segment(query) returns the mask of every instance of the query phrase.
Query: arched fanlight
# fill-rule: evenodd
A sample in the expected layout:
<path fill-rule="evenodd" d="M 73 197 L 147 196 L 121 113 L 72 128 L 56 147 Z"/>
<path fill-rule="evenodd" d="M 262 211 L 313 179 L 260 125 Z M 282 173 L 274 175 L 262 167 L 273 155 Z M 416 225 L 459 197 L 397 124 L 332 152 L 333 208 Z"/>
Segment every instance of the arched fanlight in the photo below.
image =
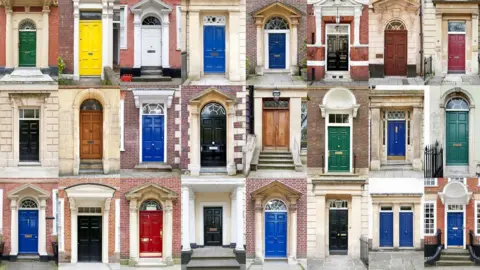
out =
<path fill-rule="evenodd" d="M 162 206 L 161 205 L 158 201 L 154 200 L 145 200 L 141 205 L 140 210 L 143 211 L 155 211 L 162 210 Z"/>
<path fill-rule="evenodd" d="M 271 17 L 265 24 L 265 29 L 268 30 L 285 30 L 289 29 L 289 27 L 288 22 L 284 19 L 280 17 Z"/>
<path fill-rule="evenodd" d="M 209 103 L 203 108 L 201 114 L 205 116 L 206 115 L 211 115 L 209 116 L 216 115 L 226 115 L 226 112 L 223 106 L 217 103 Z"/>
<path fill-rule="evenodd" d="M 19 25 L 19 30 L 22 31 L 34 31 L 36 30 L 36 26 L 33 20 L 29 19 L 24 19 L 26 20 L 21 21 Z"/>
<path fill-rule="evenodd" d="M 156 25 L 161 25 L 161 21 L 157 18 L 152 16 L 148 16 L 150 17 L 146 17 L 142 22 L 142 25 L 147 25 L 151 26 Z"/>
<path fill-rule="evenodd" d="M 101 103 L 97 100 L 93 99 L 86 99 L 81 105 L 80 109 L 84 111 L 101 111 L 103 107 L 102 107 Z"/>
<path fill-rule="evenodd" d="M 407 29 L 405 25 L 402 21 L 398 20 L 393 20 L 389 22 L 386 27 L 385 30 L 392 31 L 407 30 Z"/>
<path fill-rule="evenodd" d="M 37 204 L 34 200 L 30 199 L 24 199 L 20 204 L 20 208 L 29 209 L 33 209 L 38 208 Z"/>
<path fill-rule="evenodd" d="M 265 211 L 286 211 L 287 209 L 285 203 L 280 200 L 276 199 L 273 199 L 268 202 L 265 207 Z"/>
<path fill-rule="evenodd" d="M 469 110 L 469 106 L 467 102 L 463 98 L 457 97 L 449 100 L 446 105 L 446 109 L 449 110 L 460 110 L 462 111 Z"/>

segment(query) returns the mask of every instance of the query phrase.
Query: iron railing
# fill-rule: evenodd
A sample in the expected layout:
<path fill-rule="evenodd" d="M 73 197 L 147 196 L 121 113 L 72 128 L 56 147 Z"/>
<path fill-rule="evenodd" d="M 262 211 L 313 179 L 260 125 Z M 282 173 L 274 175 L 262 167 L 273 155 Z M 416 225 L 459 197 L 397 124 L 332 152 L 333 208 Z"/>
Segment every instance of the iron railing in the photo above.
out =
<path fill-rule="evenodd" d="M 431 56 L 427 57 L 424 57 L 424 79 L 425 81 L 428 77 L 433 76 L 433 57 Z"/>
<path fill-rule="evenodd" d="M 360 238 L 360 258 L 361 260 L 367 268 L 368 270 L 369 260 L 369 248 L 368 239 L 366 236 L 362 235 Z"/>
<path fill-rule="evenodd" d="M 443 178 L 443 149 L 437 141 L 433 144 L 427 145 L 424 150 L 424 178 Z"/>
<path fill-rule="evenodd" d="M 437 231 L 435 235 L 435 237 L 425 237 L 424 242 L 424 251 L 425 263 L 430 265 L 434 265 L 436 261 L 440 259 L 441 252 L 443 248 L 442 241 L 441 243 L 442 237 L 442 231 L 438 228 Z"/>
<path fill-rule="evenodd" d="M 469 241 L 468 249 L 470 254 L 471 260 L 475 262 L 478 265 L 480 265 L 480 236 L 476 236 L 473 230 L 470 230 L 468 235 Z"/>

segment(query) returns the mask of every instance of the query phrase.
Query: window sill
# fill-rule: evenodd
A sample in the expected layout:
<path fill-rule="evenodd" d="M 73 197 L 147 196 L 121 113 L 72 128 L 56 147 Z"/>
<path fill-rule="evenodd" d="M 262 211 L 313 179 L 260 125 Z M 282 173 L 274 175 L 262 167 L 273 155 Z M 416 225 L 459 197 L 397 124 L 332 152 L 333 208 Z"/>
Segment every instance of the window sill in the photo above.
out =
<path fill-rule="evenodd" d="M 41 162 L 19 162 L 18 165 L 19 167 L 24 166 L 41 166 Z"/>

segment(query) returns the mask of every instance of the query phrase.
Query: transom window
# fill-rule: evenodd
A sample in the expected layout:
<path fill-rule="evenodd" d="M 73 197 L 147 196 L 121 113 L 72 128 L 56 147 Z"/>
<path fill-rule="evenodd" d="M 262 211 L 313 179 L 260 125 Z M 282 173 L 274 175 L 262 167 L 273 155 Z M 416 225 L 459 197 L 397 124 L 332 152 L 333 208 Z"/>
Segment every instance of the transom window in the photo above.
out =
<path fill-rule="evenodd" d="M 20 205 L 20 208 L 29 209 L 33 209 L 38 208 L 37 204 L 34 200 L 30 199 L 26 199 L 22 201 Z"/>
<path fill-rule="evenodd" d="M 161 25 L 161 21 L 157 18 L 152 16 L 148 16 L 150 17 L 146 17 L 142 22 L 142 25 L 154 26 L 155 25 Z"/>
<path fill-rule="evenodd" d="M 270 100 L 264 100 L 264 108 L 267 109 L 288 109 L 289 107 L 289 100 L 277 100 L 279 101 L 272 100 L 268 99 Z"/>
<path fill-rule="evenodd" d="M 449 21 L 448 24 L 448 32 L 451 33 L 465 33 L 466 31 L 466 23 L 463 21 Z"/>
<path fill-rule="evenodd" d="M 435 203 L 431 202 L 425 202 L 424 205 L 424 230 L 425 234 L 427 234 L 431 235 L 435 234 Z"/>
<path fill-rule="evenodd" d="M 408 212 L 412 211 L 412 207 L 410 206 L 400 206 L 400 211 L 408 211 Z"/>
<path fill-rule="evenodd" d="M 144 115 L 163 115 L 164 113 L 164 105 L 159 103 L 145 103 L 147 104 L 143 104 L 143 108 L 142 111 Z"/>
<path fill-rule="evenodd" d="M 209 103 L 203 108 L 201 114 L 204 115 L 226 115 L 226 112 L 223 106 L 217 103 Z"/>
<path fill-rule="evenodd" d="M 463 211 L 464 207 L 463 205 L 453 204 L 455 205 L 448 205 L 448 211 Z"/>
<path fill-rule="evenodd" d="M 393 211 L 393 207 L 391 206 L 381 206 L 380 209 L 380 211 L 384 211 L 389 212 Z"/>
<path fill-rule="evenodd" d="M 154 200 L 147 200 L 143 202 L 140 208 L 141 211 L 155 211 L 162 210 L 161 204 L 158 201 Z"/>
<path fill-rule="evenodd" d="M 349 123 L 349 114 L 329 114 L 329 123 L 334 123 L 338 124 L 343 123 Z"/>
<path fill-rule="evenodd" d="M 424 186 L 428 187 L 429 186 L 437 186 L 437 179 L 435 178 L 425 178 L 424 181 Z"/>
<path fill-rule="evenodd" d="M 289 27 L 288 22 L 284 19 L 280 17 L 272 17 L 266 22 L 265 27 L 266 30 L 285 30 L 289 29 Z"/>
<path fill-rule="evenodd" d="M 349 29 L 348 25 L 347 25 L 328 24 L 326 26 L 327 35 L 328 34 L 348 35 L 349 33 L 348 29 Z"/>
<path fill-rule="evenodd" d="M 204 16 L 204 25 L 225 25 L 226 21 L 226 17 L 224 16 Z"/>
<path fill-rule="evenodd" d="M 448 101 L 446 106 L 446 110 L 460 110 L 462 111 L 469 110 L 469 106 L 467 102 L 462 98 L 453 98 Z"/>
<path fill-rule="evenodd" d="M 28 119 L 39 119 L 40 117 L 40 110 L 38 109 L 19 109 L 19 117 L 21 120 Z"/>
<path fill-rule="evenodd" d="M 402 21 L 398 20 L 393 20 L 389 22 L 386 27 L 385 30 L 390 31 L 396 31 L 403 30 L 407 30 L 405 25 Z"/>
<path fill-rule="evenodd" d="M 92 214 L 96 213 L 94 214 L 102 213 L 101 207 L 79 207 L 78 209 L 78 213 Z"/>
<path fill-rule="evenodd" d="M 265 207 L 265 211 L 287 211 L 287 207 L 286 206 L 281 200 L 275 199 L 274 200 L 270 200 L 266 205 Z"/>
<path fill-rule="evenodd" d="M 34 22 L 30 19 L 26 19 L 22 21 L 21 21 L 19 25 L 19 30 L 22 31 L 34 31 L 36 30 L 36 26 Z"/>
<path fill-rule="evenodd" d="M 389 111 L 387 115 L 388 119 L 391 120 L 404 120 L 405 118 L 405 112 L 403 111 Z"/>
<path fill-rule="evenodd" d="M 332 209 L 347 209 L 348 207 L 348 202 L 345 200 L 329 200 L 329 208 Z"/>
<path fill-rule="evenodd" d="M 80 12 L 80 20 L 102 20 L 102 12 L 92 11 L 84 11 Z"/>
<path fill-rule="evenodd" d="M 80 110 L 93 111 L 100 111 L 102 110 L 102 106 L 100 102 L 94 99 L 86 99 L 82 104 L 80 108 Z"/>

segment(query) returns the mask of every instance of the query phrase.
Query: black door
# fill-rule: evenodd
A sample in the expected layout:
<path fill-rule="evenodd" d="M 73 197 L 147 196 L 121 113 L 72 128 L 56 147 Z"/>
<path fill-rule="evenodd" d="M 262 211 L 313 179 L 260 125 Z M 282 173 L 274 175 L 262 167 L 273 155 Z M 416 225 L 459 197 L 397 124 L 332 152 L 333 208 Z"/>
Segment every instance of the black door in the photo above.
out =
<path fill-rule="evenodd" d="M 347 254 L 348 250 L 348 210 L 330 210 L 329 215 L 329 246 L 330 254 Z"/>
<path fill-rule="evenodd" d="M 348 53 L 349 46 L 348 41 L 348 35 L 328 35 L 327 46 L 328 50 L 327 59 L 327 71 L 348 71 L 349 64 L 348 59 L 349 58 Z"/>
<path fill-rule="evenodd" d="M 205 207 L 204 210 L 204 246 L 222 246 L 222 207 Z"/>
<path fill-rule="evenodd" d="M 225 115 L 201 115 L 201 166 L 226 166 L 226 119 Z"/>
<path fill-rule="evenodd" d="M 39 120 L 20 120 L 20 161 L 39 161 Z"/>
<path fill-rule="evenodd" d="M 102 225 L 101 227 L 102 220 L 102 216 L 78 216 L 78 261 L 89 262 L 101 262 L 102 246 Z"/>

